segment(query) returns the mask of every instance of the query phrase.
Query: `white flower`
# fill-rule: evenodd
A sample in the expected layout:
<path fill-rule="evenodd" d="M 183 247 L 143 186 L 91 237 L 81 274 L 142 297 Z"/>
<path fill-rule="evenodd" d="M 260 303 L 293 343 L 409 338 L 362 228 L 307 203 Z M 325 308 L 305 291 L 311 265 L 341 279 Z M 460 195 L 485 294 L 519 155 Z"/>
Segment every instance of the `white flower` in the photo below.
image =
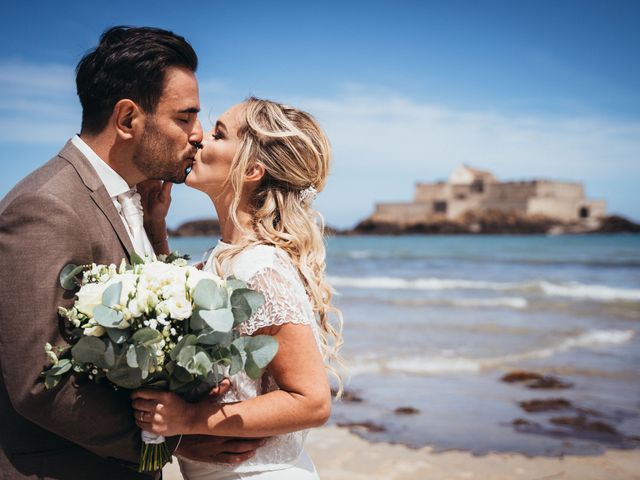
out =
<path fill-rule="evenodd" d="M 89 283 L 81 287 L 81 288 L 77 293 L 77 299 L 75 306 L 78 311 L 88 316 L 92 316 L 94 308 L 102 303 L 102 295 L 107 286 L 106 284 Z"/>
<path fill-rule="evenodd" d="M 84 335 L 89 336 L 94 336 L 99 337 L 103 336 L 106 332 L 107 331 L 103 327 L 99 325 L 95 325 L 84 329 Z"/>
<path fill-rule="evenodd" d="M 170 317 L 177 320 L 183 320 L 189 318 L 192 314 L 192 308 L 191 303 L 187 301 L 185 297 L 171 297 L 165 302 L 168 308 Z"/>

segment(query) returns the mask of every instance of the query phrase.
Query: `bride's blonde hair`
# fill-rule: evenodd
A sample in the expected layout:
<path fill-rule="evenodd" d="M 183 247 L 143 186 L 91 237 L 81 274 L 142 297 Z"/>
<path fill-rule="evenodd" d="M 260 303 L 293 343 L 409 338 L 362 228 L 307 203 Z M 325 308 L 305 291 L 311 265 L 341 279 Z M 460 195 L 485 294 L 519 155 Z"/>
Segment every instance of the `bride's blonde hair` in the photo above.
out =
<path fill-rule="evenodd" d="M 238 130 L 240 146 L 233 160 L 226 182 L 231 185 L 233 196 L 229 209 L 229 218 L 243 234 L 242 241 L 231 248 L 223 250 L 216 259 L 219 270 L 223 260 L 233 257 L 248 246 L 264 244 L 275 246 L 288 254 L 297 270 L 313 307 L 321 333 L 321 348 L 328 370 L 338 381 L 338 397 L 342 392 L 342 379 L 333 364 L 340 364 L 338 351 L 342 344 L 342 314 L 332 304 L 332 289 L 325 277 L 324 219 L 311 205 L 313 197 L 325 187 L 331 160 L 331 148 L 328 140 L 315 119 L 306 112 L 271 101 L 251 97 L 244 102 L 243 123 Z M 242 228 L 237 215 L 243 190 L 245 175 L 256 162 L 265 168 L 265 175 L 251 196 L 252 230 Z"/>

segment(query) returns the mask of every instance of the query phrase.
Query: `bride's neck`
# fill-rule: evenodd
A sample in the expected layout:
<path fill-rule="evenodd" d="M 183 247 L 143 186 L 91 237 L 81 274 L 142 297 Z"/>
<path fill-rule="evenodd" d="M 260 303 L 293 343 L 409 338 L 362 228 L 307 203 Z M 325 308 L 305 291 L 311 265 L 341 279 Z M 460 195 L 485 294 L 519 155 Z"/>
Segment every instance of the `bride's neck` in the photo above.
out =
<path fill-rule="evenodd" d="M 242 231 L 234 224 L 229 215 L 229 205 L 225 202 L 218 202 L 214 201 L 214 206 L 215 206 L 219 221 L 221 238 L 224 242 L 232 244 L 239 243 L 243 235 Z M 252 218 L 246 205 L 242 201 L 236 213 L 238 221 L 243 228 L 247 230 L 251 230 Z"/>

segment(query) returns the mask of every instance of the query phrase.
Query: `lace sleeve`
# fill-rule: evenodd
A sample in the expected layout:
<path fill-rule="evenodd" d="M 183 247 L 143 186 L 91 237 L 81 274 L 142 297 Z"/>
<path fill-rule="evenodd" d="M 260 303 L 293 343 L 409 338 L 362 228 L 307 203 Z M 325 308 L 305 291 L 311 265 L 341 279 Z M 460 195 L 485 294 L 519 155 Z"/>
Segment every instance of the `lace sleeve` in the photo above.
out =
<path fill-rule="evenodd" d="M 285 269 L 270 267 L 259 270 L 247 282 L 248 287 L 261 292 L 265 298 L 265 303 L 254 315 L 241 326 L 241 332 L 246 335 L 251 335 L 260 328 L 288 323 L 311 325 L 314 321 L 313 313 L 303 286 L 296 272 Z"/>

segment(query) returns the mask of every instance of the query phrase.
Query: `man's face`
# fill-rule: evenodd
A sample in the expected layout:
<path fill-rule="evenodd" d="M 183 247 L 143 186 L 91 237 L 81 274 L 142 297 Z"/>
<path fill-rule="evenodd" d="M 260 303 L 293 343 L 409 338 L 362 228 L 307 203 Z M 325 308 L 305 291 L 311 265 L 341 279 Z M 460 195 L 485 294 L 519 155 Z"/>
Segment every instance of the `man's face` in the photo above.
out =
<path fill-rule="evenodd" d="M 194 73 L 185 68 L 171 67 L 166 71 L 164 89 L 154 114 L 147 114 L 144 133 L 134 153 L 133 161 L 137 168 L 149 179 L 157 179 L 180 183 L 185 181 L 187 168 L 192 166 L 197 149 L 193 144 L 201 144 L 203 137 L 202 128 L 197 116 L 200 109 L 198 86 Z"/>

